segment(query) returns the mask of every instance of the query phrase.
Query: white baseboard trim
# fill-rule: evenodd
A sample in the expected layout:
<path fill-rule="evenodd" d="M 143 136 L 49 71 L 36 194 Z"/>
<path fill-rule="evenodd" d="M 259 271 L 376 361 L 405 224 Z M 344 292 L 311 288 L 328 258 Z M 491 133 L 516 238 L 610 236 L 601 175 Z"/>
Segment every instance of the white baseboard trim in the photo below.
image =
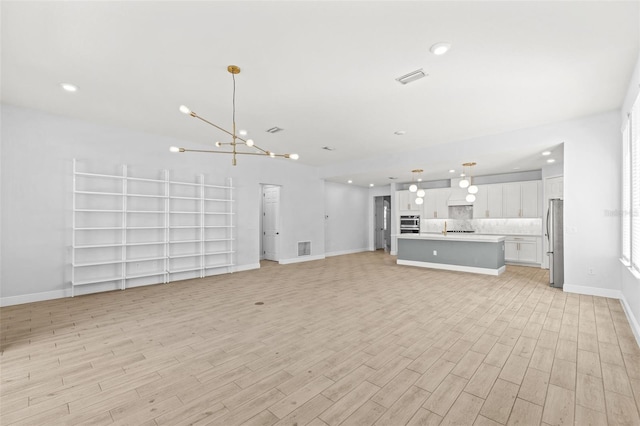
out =
<path fill-rule="evenodd" d="M 618 299 L 621 299 L 622 294 L 620 290 L 607 289 L 595 287 L 565 284 L 563 286 L 563 291 L 566 292 L 587 295 Z"/>
<path fill-rule="evenodd" d="M 461 272 L 467 272 L 498 276 L 504 272 L 506 268 L 503 266 L 497 269 L 474 267 L 457 265 L 443 264 L 427 262 L 416 261 L 402 260 L 397 260 L 397 264 L 401 265 L 423 267 L 437 269 Z"/>
<path fill-rule="evenodd" d="M 336 256 L 351 254 L 369 251 L 371 251 L 367 248 L 362 248 L 358 249 L 346 250 L 341 251 L 337 251 L 325 253 L 325 257 L 329 257 Z"/>
<path fill-rule="evenodd" d="M 620 300 L 633 333 L 638 344 L 640 347 L 640 324 L 638 320 L 634 315 L 623 293 L 622 292 Z"/>
<path fill-rule="evenodd" d="M 235 267 L 234 273 L 235 272 L 239 272 L 257 269 L 260 269 L 260 263 L 255 263 L 253 264 L 239 265 Z"/>
<path fill-rule="evenodd" d="M 64 298 L 71 296 L 71 289 L 62 289 L 53 291 L 43 292 L 14 296 L 0 297 L 0 307 L 4 307 L 9 306 L 43 301 Z"/>
<path fill-rule="evenodd" d="M 287 259 L 280 260 L 278 263 L 283 265 L 297 263 L 311 261 L 317 260 L 321 260 L 325 259 L 325 255 L 317 255 L 315 256 L 303 256 L 295 258 Z"/>
<path fill-rule="evenodd" d="M 397 255 L 397 251 L 391 250 L 390 253 L 390 255 L 396 256 Z"/>

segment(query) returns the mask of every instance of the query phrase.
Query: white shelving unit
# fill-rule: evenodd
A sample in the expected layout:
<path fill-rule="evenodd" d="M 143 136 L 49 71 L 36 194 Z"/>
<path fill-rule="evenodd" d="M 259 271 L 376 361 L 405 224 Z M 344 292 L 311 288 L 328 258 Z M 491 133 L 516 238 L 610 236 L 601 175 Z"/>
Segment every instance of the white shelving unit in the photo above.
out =
<path fill-rule="evenodd" d="M 167 170 L 161 172 L 162 177 L 157 179 L 128 176 L 126 164 L 119 175 L 103 174 L 79 171 L 75 158 L 73 164 L 73 188 L 71 274 L 72 297 L 77 286 L 113 283 L 116 288 L 124 289 L 133 286 L 168 282 L 188 278 L 203 277 L 224 271 L 232 273 L 235 264 L 233 190 L 231 178 L 227 178 L 224 186 L 205 183 L 204 175 L 196 176 L 197 182 L 172 181 Z"/>

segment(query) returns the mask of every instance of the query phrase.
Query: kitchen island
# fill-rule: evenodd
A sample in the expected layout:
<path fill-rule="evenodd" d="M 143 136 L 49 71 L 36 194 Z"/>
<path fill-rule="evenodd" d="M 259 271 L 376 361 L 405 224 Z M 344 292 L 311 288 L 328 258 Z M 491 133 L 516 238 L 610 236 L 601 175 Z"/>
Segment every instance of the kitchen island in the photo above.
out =
<path fill-rule="evenodd" d="M 494 275 L 500 275 L 505 269 L 505 237 L 498 235 L 479 235 L 450 233 L 445 235 L 441 234 L 421 233 L 423 234 L 402 234 L 397 236 L 397 264 L 448 270 Z"/>

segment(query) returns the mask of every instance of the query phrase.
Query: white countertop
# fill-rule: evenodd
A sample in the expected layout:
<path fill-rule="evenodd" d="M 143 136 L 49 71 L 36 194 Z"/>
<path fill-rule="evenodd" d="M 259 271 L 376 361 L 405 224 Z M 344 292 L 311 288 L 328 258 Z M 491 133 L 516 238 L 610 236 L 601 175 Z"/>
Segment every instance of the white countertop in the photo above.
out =
<path fill-rule="evenodd" d="M 456 241 L 475 242 L 500 242 L 505 240 L 505 235 L 476 235 L 472 233 L 449 233 L 446 235 L 439 233 L 422 233 L 420 234 L 403 234 L 397 235 L 397 238 L 402 239 L 440 240 Z"/>

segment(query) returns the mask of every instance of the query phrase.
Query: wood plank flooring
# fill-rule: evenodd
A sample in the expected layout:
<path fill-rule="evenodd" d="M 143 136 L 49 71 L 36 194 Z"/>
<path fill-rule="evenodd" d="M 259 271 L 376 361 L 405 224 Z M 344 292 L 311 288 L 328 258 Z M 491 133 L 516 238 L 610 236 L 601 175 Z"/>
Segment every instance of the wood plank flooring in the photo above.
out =
<path fill-rule="evenodd" d="M 1 425 L 298 425 L 327 426 L 346 425 L 640 425 L 640 351 L 618 300 L 569 294 L 547 286 L 547 270 L 512 266 L 500 277 L 396 266 L 395 258 L 377 251 L 290 265 L 265 264 L 258 270 L 115 292 L 1 308 L 0 421 Z"/>

